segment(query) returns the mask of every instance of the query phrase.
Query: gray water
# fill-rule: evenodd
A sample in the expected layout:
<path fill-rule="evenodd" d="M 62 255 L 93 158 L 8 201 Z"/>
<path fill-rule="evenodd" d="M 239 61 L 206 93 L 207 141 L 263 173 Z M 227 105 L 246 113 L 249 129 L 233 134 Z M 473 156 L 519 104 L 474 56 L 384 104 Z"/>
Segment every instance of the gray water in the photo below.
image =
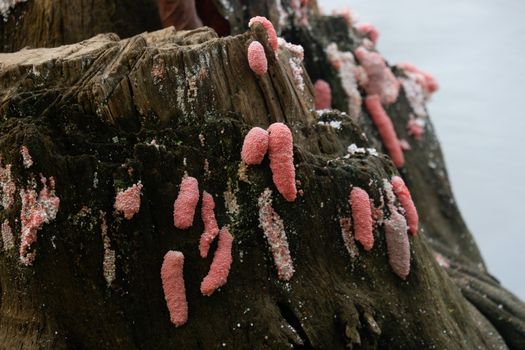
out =
<path fill-rule="evenodd" d="M 525 217 L 525 154 L 525 116 L 522 110 L 525 97 L 525 0 L 398 0 L 394 1 L 366 0 L 317 0 L 326 13 L 347 7 L 357 12 L 360 22 L 373 22 L 381 32 L 378 48 L 390 63 L 408 61 L 434 74 L 440 83 L 440 90 L 435 94 L 429 107 L 445 156 L 454 192 L 465 220 L 475 237 L 491 273 L 520 298 L 525 300 L 525 230 L 521 219 Z"/>

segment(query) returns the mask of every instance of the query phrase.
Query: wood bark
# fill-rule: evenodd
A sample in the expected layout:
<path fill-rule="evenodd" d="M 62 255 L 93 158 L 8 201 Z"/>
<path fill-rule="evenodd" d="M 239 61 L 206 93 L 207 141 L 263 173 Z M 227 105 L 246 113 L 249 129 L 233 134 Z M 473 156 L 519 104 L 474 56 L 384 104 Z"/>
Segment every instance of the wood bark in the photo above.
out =
<path fill-rule="evenodd" d="M 355 50 L 364 39 L 339 17 L 321 16 L 313 2 L 308 10 L 310 27 L 299 26 L 288 1 L 281 1 L 289 19 L 279 26 L 278 4 L 272 1 L 216 1 L 217 10 L 228 20 L 233 35 L 221 38 L 209 27 L 190 31 L 160 30 L 155 4 L 148 1 L 122 2 L 32 1 L 16 6 L 5 24 L 0 24 L 1 46 L 8 53 L 0 54 L 0 149 L 3 165 L 10 164 L 17 189 L 30 188 L 42 176 L 55 178 L 57 194 L 61 200 L 58 217 L 39 230 L 34 267 L 21 266 L 17 249 L 0 251 L 0 349 L 188 349 L 375 348 L 422 349 L 524 348 L 525 340 L 525 309 L 521 301 L 505 290 L 487 271 L 477 247 L 454 202 L 440 148 L 430 123 L 423 141 L 413 143 L 400 174 L 410 188 L 421 218 L 420 236 L 410 237 L 412 270 L 404 282 L 389 267 L 383 226 L 375 228 L 375 248 L 352 259 L 345 248 L 338 219 L 351 216 L 347 198 L 352 185 L 365 189 L 379 206 L 382 180 L 398 173 L 386 154 L 346 157 L 348 144 L 383 149 L 380 139 L 364 108 L 358 117 L 333 110 L 321 118 L 342 122 L 340 130 L 320 123 L 314 107 L 312 81 L 322 78 L 332 85 L 335 108 L 348 112 L 348 104 L 337 73 L 329 66 L 323 49 L 333 41 L 343 50 Z M 200 281 L 207 274 L 216 244 L 206 260 L 199 257 L 198 242 L 203 229 L 199 203 L 193 227 L 183 231 L 173 227 L 173 204 L 184 173 L 198 178 L 200 188 L 214 195 L 219 226 L 228 225 L 234 238 L 233 263 L 227 284 L 208 298 L 199 292 Z M 266 158 L 261 166 L 244 167 L 239 159 L 244 136 L 252 126 L 266 128 L 273 122 L 285 122 L 293 131 L 296 172 L 303 195 L 290 204 L 276 192 Z M 267 187 L 273 190 L 273 206 L 283 220 L 296 272 L 289 282 L 280 281 L 258 219 L 257 199 Z M 179 250 L 185 254 L 184 274 L 190 315 L 187 324 L 176 329 L 170 322 L 159 273 L 166 251 Z M 252 15 L 267 15 L 285 40 L 305 47 L 305 90 L 297 88 L 286 51 L 275 55 L 268 44 L 265 30 L 258 26 L 249 31 L 246 24 Z M 113 209 L 115 194 L 139 181 L 143 184 L 140 212 L 129 221 Z M 265 46 L 269 72 L 259 78 L 251 72 L 246 59 L 247 46 L 256 39 Z M 387 110 L 400 137 L 408 139 L 405 128 L 411 108 L 403 92 Z M 116 278 L 109 286 L 103 276 L 104 224 L 116 255 Z M 0 212 L 0 221 L 8 220 L 19 244 L 21 200 L 17 190 L 14 207 Z M 25 144 L 35 164 L 25 169 L 19 150 Z M 446 260 L 448 268 L 436 263 L 436 253 Z M 50 48 L 23 48 L 68 45 Z"/>

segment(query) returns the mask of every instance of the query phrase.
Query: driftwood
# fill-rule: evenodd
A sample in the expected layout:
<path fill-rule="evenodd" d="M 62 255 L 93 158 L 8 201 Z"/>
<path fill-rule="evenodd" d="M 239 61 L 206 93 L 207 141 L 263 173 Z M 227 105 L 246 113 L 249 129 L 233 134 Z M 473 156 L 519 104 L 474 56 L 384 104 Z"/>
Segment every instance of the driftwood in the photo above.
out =
<path fill-rule="evenodd" d="M 406 165 L 399 171 L 411 191 L 420 215 L 420 235 L 411 238 L 411 271 L 405 281 L 396 276 L 389 265 L 383 225 L 376 226 L 374 250 L 350 256 L 341 237 L 340 218 L 351 217 L 347 196 L 352 185 L 365 189 L 379 207 L 383 181 L 398 173 L 387 155 L 347 154 L 347 146 L 383 148 L 380 137 L 363 107 L 357 116 L 352 114 L 338 74 L 329 64 L 324 49 L 334 41 L 340 50 L 353 51 L 363 42 L 363 36 L 350 28 L 342 17 L 321 16 L 313 3 L 307 10 L 310 26 L 300 25 L 286 0 L 281 5 L 289 16 L 280 26 L 278 4 L 271 1 L 217 1 L 217 9 L 229 22 L 233 36 L 220 37 L 209 27 L 184 32 L 169 28 L 121 39 L 115 34 L 95 34 L 112 31 L 123 37 L 159 28 L 155 3 L 144 1 L 94 4 L 84 8 L 81 1 L 30 1 L 17 5 L 0 29 L 3 50 L 19 52 L 0 54 L 0 149 L 3 170 L 9 165 L 17 189 L 13 206 L 0 212 L 0 221 L 7 221 L 15 234 L 15 247 L 20 245 L 22 203 L 18 189 L 41 189 L 40 175 L 55 179 L 60 206 L 56 219 L 42 226 L 34 246 L 36 257 L 32 267 L 21 265 L 18 250 L 3 248 L 0 254 L 0 348 L 55 349 L 276 348 L 385 348 L 424 349 L 523 348 L 525 341 L 524 304 L 505 290 L 489 273 L 454 201 L 440 149 L 429 119 L 423 140 L 412 141 L 405 128 L 412 110 L 402 89 L 398 101 L 387 108 L 399 137 L 410 140 L 412 149 L 405 153 Z M 173 203 L 185 172 L 199 180 L 199 187 L 215 196 L 217 221 L 234 235 L 233 265 L 226 285 L 209 297 L 202 296 L 198 286 L 208 271 L 213 254 L 202 260 L 197 245 L 203 229 L 199 204 L 192 229 L 182 231 L 173 226 Z M 260 166 L 245 167 L 239 159 L 243 138 L 252 126 L 268 127 L 273 122 L 285 122 L 293 132 L 296 170 L 302 193 L 295 202 L 287 202 L 275 189 L 266 158 Z M 280 281 L 259 222 L 258 197 L 268 188 L 273 190 L 273 207 L 283 220 L 296 272 L 289 282 Z M 185 254 L 184 272 L 189 310 L 188 323 L 176 329 L 170 322 L 159 275 L 163 257 L 168 250 L 179 250 Z M 270 17 L 282 37 L 305 48 L 303 91 L 295 84 L 288 50 L 273 54 L 262 26 L 246 27 L 253 14 Z M 115 193 L 139 182 L 143 185 L 140 210 L 130 221 L 114 210 Z M 335 109 L 319 117 L 314 107 L 312 81 L 322 78 L 332 85 Z M 246 57 L 247 46 L 254 38 L 265 46 L 269 72 L 259 78 L 250 70 Z M 105 247 L 115 252 L 115 276 L 103 270 Z M 25 145 L 34 163 L 27 168 L 19 151 Z M 35 49 L 22 47 L 56 46 L 81 41 L 72 45 Z M 126 20 L 133 13 L 143 13 L 139 20 Z M 402 76 L 404 72 L 393 67 L 394 74 Z M 340 122 L 340 129 L 326 124 Z M 45 27 L 44 22 L 61 23 Z"/>

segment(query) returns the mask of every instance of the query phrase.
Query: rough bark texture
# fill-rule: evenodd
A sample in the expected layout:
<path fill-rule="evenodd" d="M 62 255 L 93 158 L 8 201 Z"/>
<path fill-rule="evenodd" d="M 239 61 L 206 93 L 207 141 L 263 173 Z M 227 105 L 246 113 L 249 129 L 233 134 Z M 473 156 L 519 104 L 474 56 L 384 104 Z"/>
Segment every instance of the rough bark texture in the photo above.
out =
<path fill-rule="evenodd" d="M 379 206 L 382 181 L 397 173 L 387 155 L 345 157 L 348 144 L 383 149 L 379 137 L 364 109 L 358 117 L 333 111 L 322 116 L 323 120 L 341 120 L 341 129 L 319 124 L 313 101 L 311 80 L 324 79 L 332 86 L 335 107 L 345 112 L 349 106 L 336 73 L 328 64 L 323 48 L 336 41 L 340 50 L 354 50 L 363 39 L 340 18 L 320 16 L 312 3 L 308 27 L 299 27 L 286 0 L 281 3 L 290 16 L 281 28 L 276 2 L 255 1 L 217 1 L 217 9 L 229 22 L 233 36 L 221 38 L 209 27 L 179 33 L 171 28 L 123 39 L 114 34 L 102 34 L 76 44 L 46 49 L 27 49 L 11 54 L 0 54 L 0 149 L 4 165 L 9 163 L 18 189 L 31 187 L 40 174 L 54 177 L 61 202 L 57 219 L 39 230 L 34 267 L 21 266 L 16 249 L 0 251 L 0 349 L 107 349 L 230 348 L 279 349 L 287 347 L 325 349 L 355 348 L 522 349 L 525 341 L 525 306 L 489 275 L 474 241 L 455 205 L 438 143 L 430 124 L 423 141 L 412 142 L 401 174 L 410 189 L 420 215 L 420 236 L 410 237 L 412 268 L 405 282 L 398 278 L 389 267 L 383 227 L 375 229 L 375 249 L 351 260 L 340 234 L 339 218 L 351 216 L 347 198 L 352 185 L 365 189 Z M 102 2 L 85 6 L 81 0 L 29 2 L 18 5 L 0 28 L 3 51 L 71 43 L 111 30 L 124 37 L 156 28 L 158 21 L 155 7 L 148 1 L 135 1 L 122 6 Z M 199 188 L 214 195 L 218 225 L 228 225 L 234 238 L 233 263 L 227 284 L 209 298 L 200 295 L 199 284 L 208 271 L 216 244 L 206 260 L 199 257 L 198 242 L 204 227 L 198 214 L 191 229 L 182 231 L 173 227 L 172 210 L 182 176 L 186 173 L 199 179 Z M 243 137 L 252 126 L 266 127 L 277 120 L 292 128 L 297 179 L 304 194 L 290 204 L 274 190 L 267 157 L 260 166 L 244 168 L 239 160 Z M 267 186 L 273 189 L 273 206 L 283 219 L 296 272 L 290 282 L 280 282 L 258 220 L 257 199 Z M 183 251 L 189 322 L 178 329 L 170 323 L 160 280 L 161 259 L 168 250 Z M 296 88 L 286 52 L 274 55 L 260 26 L 247 32 L 248 18 L 265 14 L 288 41 L 305 47 L 305 91 Z M 128 221 L 113 210 L 115 193 L 140 181 L 143 185 L 140 212 Z M 252 39 L 264 44 L 269 66 L 267 74 L 257 78 L 247 65 L 246 50 Z M 411 110 L 403 93 L 387 110 L 401 138 L 407 138 L 405 127 Z M 116 279 L 108 286 L 103 274 L 104 224 L 116 257 Z M 14 207 L 0 212 L 0 221 L 8 220 L 14 232 L 19 233 L 21 201 L 17 193 Z M 18 149 L 27 145 L 35 165 L 25 169 Z M 446 269 L 435 261 L 436 252 L 445 262 Z"/>

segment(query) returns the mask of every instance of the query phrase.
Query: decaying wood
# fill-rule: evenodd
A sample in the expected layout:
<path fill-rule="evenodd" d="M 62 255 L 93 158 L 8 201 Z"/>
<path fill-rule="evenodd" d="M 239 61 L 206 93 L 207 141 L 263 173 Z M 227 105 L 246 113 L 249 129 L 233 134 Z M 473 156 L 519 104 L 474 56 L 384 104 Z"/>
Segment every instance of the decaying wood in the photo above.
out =
<path fill-rule="evenodd" d="M 404 282 L 390 270 L 383 227 L 375 228 L 375 249 L 350 258 L 341 235 L 340 218 L 351 216 L 347 200 L 350 186 L 364 187 L 378 206 L 382 181 L 397 173 L 387 155 L 357 155 L 345 158 L 348 144 L 383 149 L 380 140 L 364 109 L 360 117 L 333 111 L 322 115 L 323 120 L 341 121 L 340 130 L 321 123 L 314 109 L 312 80 L 323 78 L 333 87 L 334 107 L 346 112 L 348 104 L 336 72 L 329 66 L 323 49 L 334 40 L 342 50 L 354 50 L 363 39 L 339 17 L 320 16 L 312 7 L 309 28 L 295 26 L 291 10 L 286 26 L 276 26 L 285 39 L 305 47 L 305 90 L 295 86 L 287 52 L 273 53 L 260 26 L 247 31 L 248 18 L 258 13 L 278 22 L 277 4 L 271 1 L 216 2 L 236 35 L 221 38 L 211 29 L 205 27 L 186 32 L 167 29 L 123 38 L 155 27 L 156 15 L 123 25 L 106 18 L 120 17 L 124 11 L 101 2 L 102 18 L 86 7 L 74 14 L 60 12 L 66 3 L 34 0 L 15 8 L 7 23 L 19 22 L 19 31 L 1 24 L 4 51 L 20 50 L 23 46 L 52 46 L 79 41 L 109 30 L 121 34 L 101 34 L 72 45 L 0 54 L 0 150 L 4 164 L 10 164 L 18 189 L 29 186 L 41 174 L 55 177 L 57 194 L 61 199 L 58 217 L 38 232 L 37 257 L 33 267 L 21 266 L 16 249 L 0 252 L 0 344 L 5 348 L 84 348 L 88 349 L 243 348 L 433 348 L 443 349 L 520 348 L 525 339 L 524 306 L 488 274 L 476 246 L 454 202 L 438 142 L 430 125 L 424 140 L 413 143 L 401 173 L 411 191 L 421 218 L 421 235 L 411 238 L 412 270 Z M 293 131 L 296 172 L 303 195 L 291 204 L 274 192 L 272 204 L 283 220 L 296 272 L 290 282 L 280 282 L 258 220 L 257 198 L 268 187 L 273 188 L 267 158 L 262 165 L 244 168 L 239 160 L 243 137 L 252 126 L 266 127 L 276 121 L 285 122 Z M 181 231 L 173 227 L 172 211 L 181 178 L 187 173 L 199 179 L 199 187 L 215 197 L 218 224 L 227 225 L 235 238 L 232 269 L 227 284 L 208 298 L 198 290 L 212 260 L 199 257 L 198 242 L 204 226 L 197 215 L 192 229 Z M 189 318 L 187 325 L 176 328 L 170 323 L 160 280 L 161 259 L 168 250 L 183 251 Z M 130 222 L 112 210 L 115 193 L 140 181 L 143 185 L 140 211 Z M 245 51 L 253 39 L 264 44 L 269 66 L 268 73 L 259 77 L 250 72 Z M 411 110 L 404 94 L 388 110 L 400 138 L 408 138 L 405 128 Z M 103 274 L 105 223 L 112 250 L 116 251 L 116 278 L 109 286 Z M 9 220 L 14 232 L 20 232 L 20 201 L 18 194 L 13 208 L 0 211 L 0 221 Z M 62 27 L 45 30 L 34 18 L 50 19 L 48 12 L 61 19 Z M 18 149 L 24 144 L 29 150 L 35 165 L 24 169 Z M 157 11 L 147 1 L 133 3 L 126 12 Z M 447 267 L 437 265 L 435 253 L 447 261 Z M 77 23 L 78 31 L 63 31 Z"/>

